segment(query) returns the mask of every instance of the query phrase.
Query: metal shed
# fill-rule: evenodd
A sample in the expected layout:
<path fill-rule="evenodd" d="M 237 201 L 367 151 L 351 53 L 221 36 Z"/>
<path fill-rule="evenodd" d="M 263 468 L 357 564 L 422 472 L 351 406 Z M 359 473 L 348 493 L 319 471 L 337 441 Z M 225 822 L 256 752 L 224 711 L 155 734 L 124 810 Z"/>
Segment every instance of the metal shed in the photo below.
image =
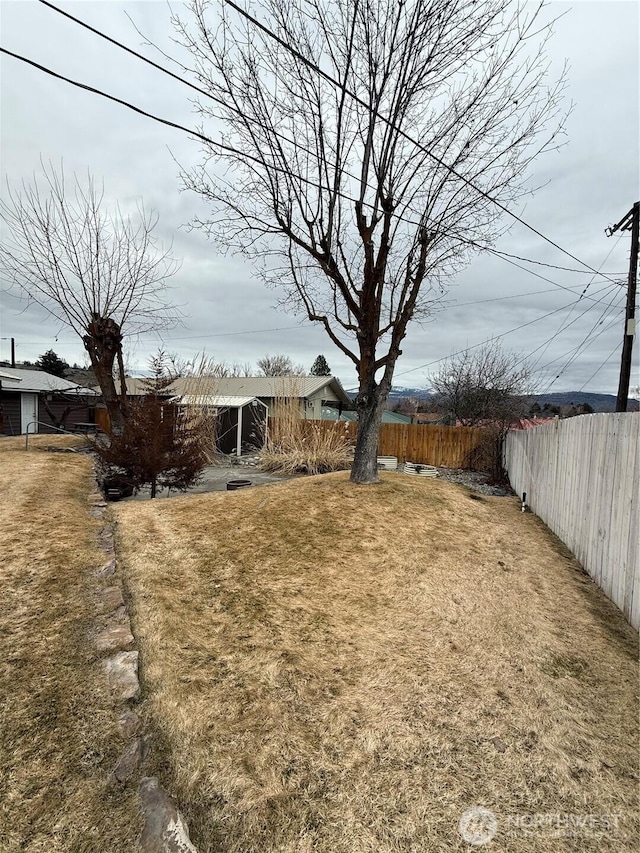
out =
<path fill-rule="evenodd" d="M 172 398 L 170 402 L 183 406 L 203 406 L 216 410 L 218 418 L 218 430 L 216 441 L 219 450 L 223 453 L 241 456 L 243 447 L 259 449 L 263 445 L 268 413 L 268 406 L 255 396 L 215 395 L 184 395 Z"/>

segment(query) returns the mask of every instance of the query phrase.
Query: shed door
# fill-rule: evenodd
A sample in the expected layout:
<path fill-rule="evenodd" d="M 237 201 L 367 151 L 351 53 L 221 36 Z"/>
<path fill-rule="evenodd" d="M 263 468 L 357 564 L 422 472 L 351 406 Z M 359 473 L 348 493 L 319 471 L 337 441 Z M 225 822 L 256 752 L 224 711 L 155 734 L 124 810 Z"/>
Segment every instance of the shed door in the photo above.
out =
<path fill-rule="evenodd" d="M 28 427 L 29 433 L 38 433 L 38 395 L 31 393 L 21 393 L 21 433 L 25 435 Z"/>

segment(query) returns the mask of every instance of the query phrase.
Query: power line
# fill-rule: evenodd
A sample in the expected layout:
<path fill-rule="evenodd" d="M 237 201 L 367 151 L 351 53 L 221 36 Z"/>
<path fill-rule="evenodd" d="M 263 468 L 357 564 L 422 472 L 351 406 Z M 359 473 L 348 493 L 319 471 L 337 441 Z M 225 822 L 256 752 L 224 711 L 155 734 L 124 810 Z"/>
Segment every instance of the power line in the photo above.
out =
<path fill-rule="evenodd" d="M 242 335 L 268 333 L 278 331 L 297 329 L 311 328 L 316 326 L 310 322 L 308 323 L 298 324 L 291 326 L 268 329 L 263 329 L 223 333 L 217 333 L 209 335 L 193 335 L 181 337 L 173 337 L 169 338 L 160 336 L 163 342 L 170 342 L 186 340 L 208 339 L 222 337 L 238 336 Z"/>
<path fill-rule="evenodd" d="M 495 199 L 475 185 L 439 158 L 431 151 L 408 135 L 389 119 L 374 110 L 375 115 L 413 144 L 458 178 L 543 239 L 591 271 L 601 275 L 600 271 L 595 269 L 585 262 L 573 255 L 530 225 Z M 125 51 L 151 66 L 228 109 L 230 105 L 206 90 L 181 77 L 103 32 L 56 6 L 46 0 L 38 0 L 44 5 Z M 255 25 L 308 66 L 327 79 L 332 85 L 343 88 L 340 83 L 313 63 L 247 12 L 230 0 L 223 0 L 229 5 Z M 584 274 L 585 270 L 578 270 L 522 257 L 517 255 L 503 252 L 499 255 L 505 259 L 510 258 L 564 271 Z M 297 142 L 275 132 L 276 136 L 294 146 L 311 153 Z M 344 87 L 344 91 L 359 104 L 368 108 L 367 104 L 354 93 Z M 238 155 L 262 163 L 259 158 L 252 158 L 247 154 L 238 152 L 235 148 L 231 150 Z M 416 225 L 421 224 L 398 216 L 398 218 Z M 472 241 L 463 241 L 484 249 Z M 226 147 L 212 141 L 207 140 L 220 147 Z M 322 189 L 321 185 L 313 184 L 318 189 Z M 295 175 L 296 179 L 305 180 L 300 176 Z M 487 249 L 497 255 L 497 250 Z M 604 278 L 610 279 L 607 274 L 602 274 Z M 356 199 L 349 198 L 353 203 Z M 350 175 L 354 180 L 356 176 Z M 272 163 L 272 168 L 277 169 Z"/>
<path fill-rule="evenodd" d="M 577 319 L 570 322 L 569 321 L 575 307 L 585 296 L 588 289 L 593 283 L 595 279 L 595 275 L 593 275 L 590 280 L 584 288 L 578 300 L 571 309 L 568 316 L 562 320 L 558 330 L 545 342 L 530 353 L 526 358 L 530 358 L 533 354 L 541 349 L 543 350 L 532 367 L 536 365 L 544 355 L 553 341 L 567 328 L 572 325 L 587 312 L 589 308 L 582 312 Z M 600 270 L 604 266 L 621 238 L 610 248 L 600 266 Z M 615 299 L 615 293 L 609 305 L 605 311 L 609 308 Z"/>
<path fill-rule="evenodd" d="M 582 352 L 584 352 L 599 335 L 610 328 L 612 324 L 604 330 L 592 337 L 593 333 L 597 327 L 603 323 L 612 306 L 613 299 L 602 313 L 600 318 L 596 321 L 583 339 L 573 353 L 554 378 L 550 382 L 544 391 L 549 392 L 555 383 L 569 368 L 575 361 Z M 555 359 L 549 363 L 550 365 L 559 359 Z"/>
<path fill-rule="evenodd" d="M 463 354 L 490 342 L 504 337 L 521 329 L 529 326 L 569 308 L 576 303 L 572 302 L 567 304 L 527 322 L 505 332 L 490 337 L 478 343 L 455 352 L 443 357 L 396 374 L 397 377 L 426 368 L 459 355 Z"/>
<path fill-rule="evenodd" d="M 455 302 L 450 305 L 445 305 L 442 310 L 446 310 L 449 308 L 456 308 L 488 303 L 507 300 L 522 298 L 533 295 L 547 294 L 556 292 L 555 288 L 550 288 L 546 289 L 498 297 L 493 297 L 489 298 L 464 302 Z M 582 287 L 582 285 L 575 285 L 569 287 L 570 290 L 576 290 Z"/>
<path fill-rule="evenodd" d="M 243 153 L 232 147 L 212 139 L 199 132 L 146 111 L 124 100 L 91 86 L 71 79 L 28 58 L 0 46 L 0 53 L 4 53 L 25 63 L 32 66 L 50 76 L 68 83 L 73 86 L 105 98 L 121 105 L 145 117 L 162 124 L 184 132 L 190 136 L 197 138 L 222 150 L 245 158 L 264 166 L 263 161 L 252 155 Z M 561 289 L 573 292 L 567 287 L 524 267 L 507 257 L 498 250 L 483 246 L 475 241 L 459 237 L 454 235 L 454 239 L 472 246 L 482 251 L 487 251 L 503 259 L 514 266 Z M 321 185 L 303 176 L 295 175 L 280 167 L 272 165 L 273 169 L 284 173 L 320 190 L 324 189 Z M 356 201 L 340 192 L 336 192 L 339 196 L 353 202 Z M 398 217 L 414 225 L 420 224 Z M 444 233 L 451 234 L 450 229 L 443 229 Z"/>
<path fill-rule="evenodd" d="M 581 387 L 578 391 L 582 391 L 592 380 L 606 365 L 611 359 L 615 355 L 619 348 L 618 343 L 616 345 L 607 358 L 597 369 Z"/>
<path fill-rule="evenodd" d="M 573 260 L 599 275 L 599 271 L 576 256 L 542 233 L 489 194 L 483 190 L 446 163 L 432 151 L 410 136 L 391 120 L 374 109 L 357 95 L 306 57 L 298 50 L 288 43 L 247 11 L 231 0 L 222 0 L 225 4 L 229 6 L 311 69 L 322 76 L 335 87 L 346 94 L 357 103 L 372 113 L 410 143 L 418 148 L 440 165 L 484 198 L 491 202 L 529 230 Z"/>
<path fill-rule="evenodd" d="M 587 349 L 596 340 L 612 328 L 618 321 L 618 316 L 622 306 L 618 306 L 618 312 L 614 320 L 594 335 L 590 335 L 581 341 L 581 343 L 539 367 L 540 371 L 544 370 L 567 356 L 571 356 L 569 361 L 555 378 L 545 389 L 544 393 L 548 392 L 554 383 L 570 365 L 574 362 L 576 357 Z M 596 325 L 601 325 L 603 320 Z"/>

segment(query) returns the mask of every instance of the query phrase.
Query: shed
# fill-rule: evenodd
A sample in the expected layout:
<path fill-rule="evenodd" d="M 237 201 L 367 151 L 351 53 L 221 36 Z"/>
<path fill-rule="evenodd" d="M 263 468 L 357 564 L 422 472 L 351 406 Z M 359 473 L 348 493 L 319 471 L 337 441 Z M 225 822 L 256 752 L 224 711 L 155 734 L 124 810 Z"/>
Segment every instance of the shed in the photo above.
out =
<path fill-rule="evenodd" d="M 223 453 L 241 456 L 243 448 L 260 448 L 263 443 L 268 413 L 268 406 L 255 396 L 218 395 L 183 395 L 172 398 L 170 402 L 183 406 L 204 406 L 216 411 L 218 419 L 216 441 L 218 449 Z"/>

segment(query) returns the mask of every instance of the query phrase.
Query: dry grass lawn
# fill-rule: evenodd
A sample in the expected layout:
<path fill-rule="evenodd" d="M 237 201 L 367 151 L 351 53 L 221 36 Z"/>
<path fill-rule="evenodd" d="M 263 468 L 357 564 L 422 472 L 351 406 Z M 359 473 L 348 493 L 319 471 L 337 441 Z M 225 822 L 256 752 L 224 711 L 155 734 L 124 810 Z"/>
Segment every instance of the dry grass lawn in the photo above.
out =
<path fill-rule="evenodd" d="M 2 615 L 0 619 L 0 851 L 12 853 L 132 853 L 140 827 L 135 792 L 115 790 L 106 783 L 109 774 L 123 745 L 115 731 L 115 717 L 87 635 L 92 614 L 89 573 L 105 560 L 97 548 L 97 523 L 90 519 L 87 498 L 91 488 L 91 465 L 87 456 L 44 453 L 37 449 L 45 445 L 67 446 L 82 443 L 75 438 L 42 436 L 30 439 L 30 452 L 24 452 L 24 438 L 0 439 L 0 578 L 2 586 Z"/>
<path fill-rule="evenodd" d="M 169 750 L 162 778 L 179 799 L 200 853 L 390 853 L 471 850 L 458 833 L 458 818 L 468 807 L 480 804 L 496 812 L 499 833 L 486 849 L 548 853 L 555 851 L 631 851 L 638 839 L 637 635 L 536 517 L 522 514 L 517 499 L 483 498 L 451 483 L 389 474 L 376 486 L 356 487 L 341 473 L 242 491 L 117 506 L 119 555 L 134 606 L 134 627 L 140 642 L 147 709 Z M 554 837 L 550 827 L 525 832 L 514 823 L 543 815 L 597 815 L 593 827 Z M 606 815 L 620 815 L 616 831 L 601 832 Z"/>

